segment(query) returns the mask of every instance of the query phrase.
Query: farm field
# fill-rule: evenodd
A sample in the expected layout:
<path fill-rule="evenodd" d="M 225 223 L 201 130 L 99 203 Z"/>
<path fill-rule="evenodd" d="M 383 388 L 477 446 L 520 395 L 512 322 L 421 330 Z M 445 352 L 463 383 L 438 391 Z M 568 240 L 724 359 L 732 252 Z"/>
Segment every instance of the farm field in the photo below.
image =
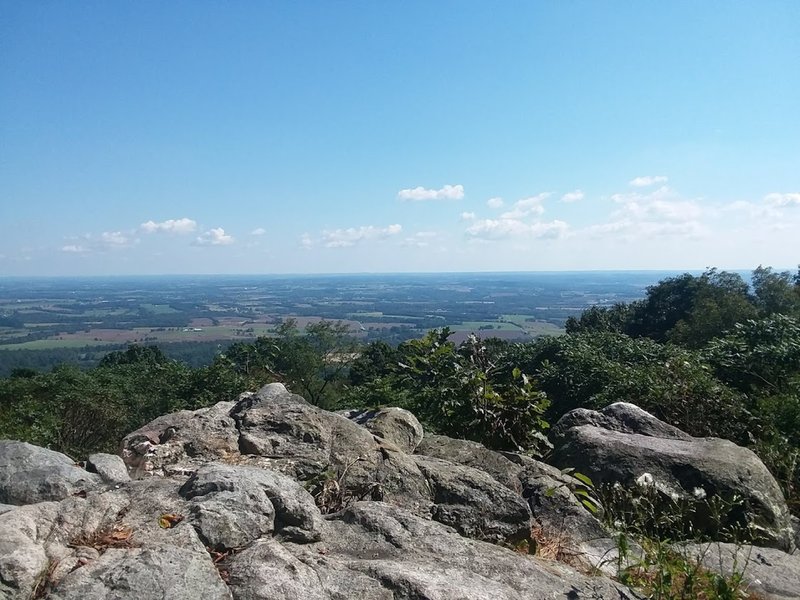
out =
<path fill-rule="evenodd" d="M 129 343 L 142 343 L 191 348 L 193 343 L 210 349 L 271 334 L 282 321 L 293 318 L 299 330 L 322 319 L 346 322 L 353 334 L 365 342 L 380 339 L 393 343 L 421 336 L 432 328 L 450 327 L 456 341 L 472 333 L 509 339 L 530 339 L 543 335 L 560 335 L 567 318 L 592 305 L 608 305 L 641 297 L 646 287 L 671 273 L 665 272 L 601 272 L 593 273 L 472 273 L 297 276 L 190 276 L 110 278 L 0 278 L 0 374 L 15 366 L 14 351 L 41 352 L 97 348 L 97 352 Z M 48 364 L 43 354 L 37 364 Z"/>

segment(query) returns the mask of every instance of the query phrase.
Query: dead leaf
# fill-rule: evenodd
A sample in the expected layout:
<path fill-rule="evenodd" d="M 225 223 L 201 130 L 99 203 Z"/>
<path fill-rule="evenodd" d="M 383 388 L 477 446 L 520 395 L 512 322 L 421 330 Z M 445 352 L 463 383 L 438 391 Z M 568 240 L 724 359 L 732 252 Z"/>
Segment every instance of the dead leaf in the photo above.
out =
<path fill-rule="evenodd" d="M 161 515 L 158 521 L 160 527 L 166 529 L 173 528 L 184 519 L 184 516 L 176 513 L 166 513 Z"/>

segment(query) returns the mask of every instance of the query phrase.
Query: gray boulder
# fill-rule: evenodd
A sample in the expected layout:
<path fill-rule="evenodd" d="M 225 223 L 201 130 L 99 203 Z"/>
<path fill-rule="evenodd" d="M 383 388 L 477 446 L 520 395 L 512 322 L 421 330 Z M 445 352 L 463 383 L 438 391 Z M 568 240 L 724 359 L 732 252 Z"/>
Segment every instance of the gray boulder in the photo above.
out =
<path fill-rule="evenodd" d="M 776 549 L 728 543 L 708 543 L 706 544 L 689 544 L 678 547 L 678 551 L 683 553 L 691 559 L 698 561 L 711 572 L 719 573 L 729 578 L 740 574 L 747 591 L 764 600 L 800 600 L 800 554 L 791 555 Z"/>
<path fill-rule="evenodd" d="M 354 422 L 364 427 L 377 436 L 393 444 L 406 453 L 413 453 L 423 438 L 424 433 L 422 426 L 414 415 L 406 409 L 392 407 L 373 410 L 365 409 L 361 410 L 357 409 L 344 411 L 340 413 Z"/>
<path fill-rule="evenodd" d="M 205 463 L 219 460 L 224 461 L 239 454 L 239 433 L 229 413 L 235 403 L 221 402 L 213 406 L 193 411 L 185 410 L 162 416 L 126 436 L 122 442 L 122 458 L 134 477 L 153 475 L 188 475 Z"/>
<path fill-rule="evenodd" d="M 624 587 L 602 577 L 587 577 L 566 566 L 545 561 L 491 544 L 462 537 L 451 528 L 413 515 L 407 511 L 378 502 L 360 502 L 329 518 L 330 533 L 318 544 L 302 546 L 289 544 L 284 547 L 305 565 L 326 573 L 327 581 L 333 576 L 340 581 L 340 589 L 349 580 L 360 582 L 365 598 L 400 598 L 412 600 L 532 600 L 558 598 L 606 598 L 618 600 L 631 599 L 637 597 Z M 377 589 L 364 586 L 364 580 L 357 580 L 353 573 L 360 574 L 380 583 L 381 587 L 391 592 L 389 596 L 378 595 Z M 330 595 L 331 598 L 363 597 Z"/>
<path fill-rule="evenodd" d="M 616 402 L 598 411 L 582 408 L 575 409 L 567 413 L 556 423 L 551 432 L 551 438 L 559 442 L 569 429 L 583 425 L 590 425 L 611 431 L 643 435 L 665 439 L 692 440 L 692 436 L 671 425 L 663 422 L 634 404 L 623 402 Z"/>
<path fill-rule="evenodd" d="M 89 456 L 86 462 L 86 470 L 93 473 L 97 473 L 101 477 L 104 482 L 114 484 L 127 482 L 131 479 L 129 475 L 125 464 L 120 456 L 103 453 L 94 453 Z"/>
<path fill-rule="evenodd" d="M 519 496 L 484 472 L 473 468 L 421 455 L 414 455 L 415 462 L 427 479 L 433 493 L 432 518 L 437 521 L 453 527 L 465 536 L 497 543 L 516 543 L 531 540 L 531 515 L 527 503 Z"/>
<path fill-rule="evenodd" d="M 66 575 L 52 587 L 48 597 L 54 600 L 84 600 L 88 598 L 102 600 L 148 600 L 152 599 L 193 600 L 200 598 L 211 600 L 231 600 L 231 593 L 207 554 L 171 545 L 170 546 L 122 549 L 110 548 L 96 559 Z"/>
<path fill-rule="evenodd" d="M 423 455 L 448 461 L 483 471 L 510 489 L 517 492 L 521 491 L 519 477 L 524 468 L 500 453 L 488 449 L 478 442 L 456 439 L 440 435 L 427 434 L 416 449 L 416 453 Z"/>
<path fill-rule="evenodd" d="M 560 424 L 561 439 L 552 456 L 552 463 L 560 468 L 571 467 L 590 476 L 596 485 L 615 484 L 634 490 L 641 486 L 653 489 L 668 501 L 691 500 L 696 496 L 719 496 L 726 500 L 741 499 L 741 508 L 733 508 L 723 519 L 722 528 L 743 528 L 750 541 L 790 551 L 795 545 L 787 506 L 777 483 L 758 457 L 751 451 L 726 440 L 711 438 L 684 438 L 677 436 L 666 426 L 666 437 L 659 437 L 662 428 L 650 419 L 642 418 L 634 421 L 639 424 L 621 432 L 615 424 L 612 429 L 605 428 L 606 419 L 592 417 L 597 424 L 579 425 L 567 428 Z M 714 534 L 709 516 L 698 509 L 693 518 L 696 529 Z M 576 420 L 569 412 L 565 417 L 567 423 Z M 623 405 L 624 412 L 631 413 L 630 405 Z M 633 432 L 637 427 L 648 434 Z"/>
<path fill-rule="evenodd" d="M 81 494 L 101 486 L 102 480 L 98 475 L 87 472 L 66 455 L 23 442 L 4 440 L 0 440 L 0 503 L 18 505 L 63 499 L 74 494 Z"/>
<path fill-rule="evenodd" d="M 190 502 L 195 526 L 203 539 L 211 546 L 220 549 L 239 548 L 274 531 L 284 538 L 300 542 L 320 540 L 324 524 L 319 511 L 309 493 L 295 481 L 282 474 L 252 467 L 211 464 L 200 468 L 180 489 L 180 494 Z"/>
<path fill-rule="evenodd" d="M 341 496 L 350 499 L 379 498 L 423 513 L 430 507 L 430 490 L 425 479 L 410 456 L 392 443 L 379 437 L 343 416 L 323 410 L 308 403 L 300 396 L 289 393 L 282 384 L 269 384 L 254 394 L 245 395 L 230 412 L 240 432 L 239 446 L 244 460 L 259 466 L 267 466 L 301 481 L 316 481 L 323 487 L 326 483 L 339 490 Z"/>

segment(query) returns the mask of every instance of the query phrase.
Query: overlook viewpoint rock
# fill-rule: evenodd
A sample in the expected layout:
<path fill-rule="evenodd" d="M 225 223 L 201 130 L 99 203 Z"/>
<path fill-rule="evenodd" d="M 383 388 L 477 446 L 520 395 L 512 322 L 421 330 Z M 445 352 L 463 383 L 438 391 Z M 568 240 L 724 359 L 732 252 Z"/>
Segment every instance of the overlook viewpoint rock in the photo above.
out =
<path fill-rule="evenodd" d="M 756 546 L 723 547 L 728 553 L 748 549 L 772 558 L 779 570 L 759 562 L 750 579 L 764 598 L 800 598 L 795 584 L 800 568 L 788 509 L 767 469 L 747 450 L 720 440 L 691 438 L 632 405 L 619 402 L 600 412 L 572 411 L 555 426 L 553 466 L 522 454 L 494 452 L 474 442 L 427 434 L 412 413 L 398 408 L 335 413 L 316 408 L 278 383 L 207 408 L 164 415 L 123 438 L 120 456 L 94 454 L 83 468 L 62 454 L 20 442 L 0 440 L 0 597 L 12 599 L 302 599 L 447 600 L 637 598 L 636 593 L 607 576 L 616 551 L 612 533 L 578 501 L 581 482 L 556 467 L 575 467 L 601 483 L 640 486 L 644 474 L 647 485 L 668 496 L 691 496 L 699 487 L 709 494 L 733 494 L 745 499 L 745 508 L 736 518 Z M 545 539 L 555 561 L 543 550 Z"/>

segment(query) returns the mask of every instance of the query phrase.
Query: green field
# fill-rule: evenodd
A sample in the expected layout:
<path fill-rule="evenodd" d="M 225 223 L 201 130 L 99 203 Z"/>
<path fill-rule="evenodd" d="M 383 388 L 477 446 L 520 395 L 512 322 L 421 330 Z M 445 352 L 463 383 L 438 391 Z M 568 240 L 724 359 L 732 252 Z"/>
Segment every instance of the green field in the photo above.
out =
<path fill-rule="evenodd" d="M 453 331 L 470 331 L 479 332 L 481 327 L 491 327 L 492 329 L 487 329 L 484 331 L 521 331 L 520 327 L 513 323 L 494 321 L 466 321 L 460 324 L 449 325 L 449 328 Z"/>
<path fill-rule="evenodd" d="M 537 320 L 532 315 L 524 314 L 503 314 L 501 319 L 524 330 L 533 336 L 552 335 L 560 335 L 564 333 L 564 329 L 545 321 Z"/>
<path fill-rule="evenodd" d="M 155 314 L 174 314 L 182 312 L 177 310 L 166 304 L 157 304 L 143 303 L 139 305 L 141 309 L 149 312 Z"/>
<path fill-rule="evenodd" d="M 64 340 L 52 339 L 38 340 L 26 342 L 18 344 L 10 344 L 0 345 L 0 350 L 42 350 L 60 348 L 81 348 L 87 346 L 101 346 L 112 345 L 113 343 L 105 341 L 100 341 L 76 339 L 68 339 Z"/>

